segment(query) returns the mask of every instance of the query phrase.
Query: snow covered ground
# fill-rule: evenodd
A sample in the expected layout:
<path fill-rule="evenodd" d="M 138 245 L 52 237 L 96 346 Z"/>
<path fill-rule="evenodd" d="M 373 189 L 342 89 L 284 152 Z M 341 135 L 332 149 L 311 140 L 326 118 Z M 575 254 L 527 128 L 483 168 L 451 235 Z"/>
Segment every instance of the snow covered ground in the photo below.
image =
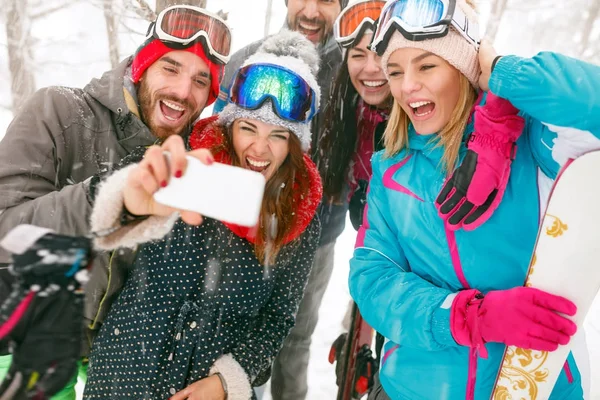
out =
<path fill-rule="evenodd" d="M 32 32 L 39 42 L 34 55 L 36 61 L 35 72 L 38 87 L 50 85 L 84 86 L 92 77 L 98 77 L 109 67 L 106 31 L 101 9 L 92 1 L 71 1 L 69 7 L 34 22 Z M 336 391 L 334 368 L 327 361 L 330 345 L 342 330 L 341 323 L 349 298 L 347 283 L 348 271 L 348 261 L 351 257 L 355 236 L 355 232 L 348 221 L 347 228 L 337 242 L 336 249 L 335 268 L 321 308 L 319 321 L 311 349 L 311 364 L 309 370 L 309 399 L 334 399 Z M 221 9 L 229 12 L 228 20 L 233 29 L 233 51 L 263 36 L 264 16 L 267 0 L 254 0 L 251 8 L 242 5 L 249 0 L 208 0 L 208 7 L 214 11 Z M 498 52 L 531 55 L 540 49 L 535 33 L 511 29 L 516 26 L 525 26 L 528 16 L 520 15 L 516 9 L 505 17 L 499 31 L 496 46 Z M 590 352 L 593 381 L 593 400 L 600 400 L 600 297 L 598 297 L 585 324 Z M 0 119 L 0 139 L 13 116 L 7 108 L 10 103 L 10 85 L 6 54 L 5 21 L 0 19 Z M 147 24 L 141 21 L 128 20 L 128 25 L 141 34 L 135 35 L 121 26 L 120 31 L 120 52 L 123 57 L 133 52 L 141 40 L 141 35 L 145 32 Z M 270 32 L 275 32 L 282 24 L 285 17 L 285 6 L 282 0 L 274 0 Z M 63 2 L 57 0 L 45 0 L 44 5 L 50 7 Z M 489 8 L 490 0 L 481 0 L 482 9 Z M 271 400 L 267 390 L 264 400 Z M 565 47 L 565 41 L 555 40 Z M 204 115 L 211 113 L 209 108 Z"/>

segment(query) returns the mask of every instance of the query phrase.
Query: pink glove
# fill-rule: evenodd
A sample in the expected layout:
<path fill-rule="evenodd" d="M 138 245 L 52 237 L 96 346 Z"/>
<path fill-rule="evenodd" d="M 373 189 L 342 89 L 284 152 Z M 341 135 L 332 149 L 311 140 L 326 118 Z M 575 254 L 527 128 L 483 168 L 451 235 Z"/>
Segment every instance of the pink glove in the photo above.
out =
<path fill-rule="evenodd" d="M 468 151 L 461 165 L 456 169 L 440 191 L 435 203 L 440 216 L 451 230 L 456 230 L 462 227 L 466 230 L 473 230 L 483 223 L 490 217 L 501 201 L 510 175 L 511 163 L 516 153 L 516 141 L 521 134 L 524 126 L 524 119 L 517 115 L 518 110 L 508 101 L 488 92 L 485 105 L 475 107 L 474 121 L 474 132 L 470 137 L 467 145 Z"/>
<path fill-rule="evenodd" d="M 518 346 L 522 348 L 545 351 L 554 351 L 561 345 L 566 345 L 577 330 L 576 324 L 557 313 L 561 313 L 571 316 L 575 315 L 577 308 L 575 304 L 563 297 L 552 295 L 537 289 L 528 287 L 518 287 L 507 290 L 491 291 L 485 295 L 476 290 L 467 290 L 459 292 L 453 302 L 451 309 L 450 325 L 452 334 L 457 343 L 461 345 L 477 348 L 481 357 L 487 358 L 487 352 L 483 343 L 490 342 L 495 342 Z"/>

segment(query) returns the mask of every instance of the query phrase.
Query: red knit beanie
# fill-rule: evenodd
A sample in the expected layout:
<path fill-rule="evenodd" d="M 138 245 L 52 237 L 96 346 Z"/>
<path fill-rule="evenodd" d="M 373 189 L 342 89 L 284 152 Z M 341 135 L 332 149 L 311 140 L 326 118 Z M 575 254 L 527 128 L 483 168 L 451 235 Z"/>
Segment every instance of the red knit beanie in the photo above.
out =
<path fill-rule="evenodd" d="M 170 48 L 158 39 L 151 39 L 147 44 L 140 46 L 134 56 L 132 64 L 132 78 L 134 83 L 138 83 L 141 77 L 148 67 L 169 52 L 174 51 L 174 49 Z M 213 103 L 216 99 L 218 95 L 220 82 L 224 71 L 224 66 L 213 62 L 206 56 L 202 43 L 198 42 L 184 49 L 200 57 L 206 63 L 209 68 L 211 77 L 211 85 L 207 106 Z"/>

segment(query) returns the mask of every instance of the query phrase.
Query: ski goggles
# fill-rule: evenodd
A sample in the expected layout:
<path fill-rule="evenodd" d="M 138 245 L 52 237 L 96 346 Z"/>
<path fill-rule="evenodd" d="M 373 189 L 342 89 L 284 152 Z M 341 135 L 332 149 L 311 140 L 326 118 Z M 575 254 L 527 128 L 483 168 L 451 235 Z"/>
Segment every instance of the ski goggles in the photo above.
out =
<path fill-rule="evenodd" d="M 386 2 L 383 0 L 362 0 L 351 5 L 343 10 L 334 23 L 334 36 L 337 42 L 343 47 L 350 47 L 360 41 L 365 32 L 369 29 L 374 31 L 376 26 L 376 22 L 379 18 L 382 10 Z"/>
<path fill-rule="evenodd" d="M 185 5 L 175 5 L 167 8 L 160 12 L 156 20 L 149 27 L 146 40 L 152 37 L 160 40 L 169 47 L 175 49 L 185 49 L 202 40 L 208 53 L 216 61 L 225 65 L 230 59 L 231 32 L 227 24 L 219 17 L 201 8 Z"/>
<path fill-rule="evenodd" d="M 478 24 L 468 20 L 466 16 L 456 4 L 456 0 L 392 0 L 387 2 L 382 11 L 379 23 L 370 48 L 381 56 L 385 51 L 392 35 L 397 30 L 407 39 L 413 41 L 420 41 L 446 36 L 450 25 L 477 49 L 480 41 Z"/>
<path fill-rule="evenodd" d="M 276 114 L 283 119 L 295 122 L 307 122 L 311 120 L 318 110 L 318 100 L 315 92 L 303 78 L 294 72 L 281 66 L 273 64 L 264 63 L 259 64 L 251 64 L 240 69 L 235 78 L 230 90 L 229 101 L 241 107 L 254 110 L 260 108 L 266 100 L 270 99 Z"/>

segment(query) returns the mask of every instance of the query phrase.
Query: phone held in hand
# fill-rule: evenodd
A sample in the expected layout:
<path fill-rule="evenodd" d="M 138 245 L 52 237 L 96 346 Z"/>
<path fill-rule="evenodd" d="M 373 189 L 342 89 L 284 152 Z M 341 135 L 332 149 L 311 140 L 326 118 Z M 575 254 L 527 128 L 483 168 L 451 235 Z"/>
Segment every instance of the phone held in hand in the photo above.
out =
<path fill-rule="evenodd" d="M 180 178 L 171 178 L 167 186 L 158 190 L 154 195 L 154 199 L 160 203 L 177 209 L 197 212 L 204 216 L 226 222 L 250 227 L 257 225 L 265 186 L 265 179 L 263 175 L 254 171 L 215 162 L 211 165 L 206 165 L 194 157 L 186 156 L 188 164 L 184 175 Z M 169 154 L 165 153 L 168 159 Z"/>

